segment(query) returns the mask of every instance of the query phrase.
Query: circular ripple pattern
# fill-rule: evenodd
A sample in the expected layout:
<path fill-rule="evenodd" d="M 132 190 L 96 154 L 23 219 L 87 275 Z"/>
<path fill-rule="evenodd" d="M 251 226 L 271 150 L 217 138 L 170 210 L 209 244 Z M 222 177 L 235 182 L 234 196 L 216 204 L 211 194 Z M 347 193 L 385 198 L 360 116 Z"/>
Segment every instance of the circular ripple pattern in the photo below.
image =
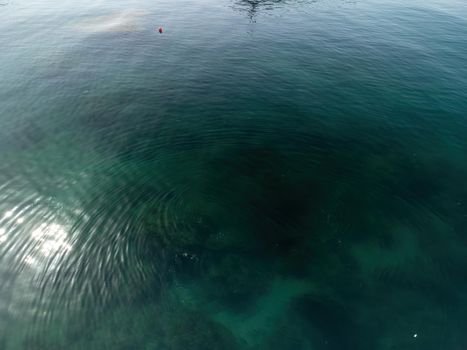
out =
<path fill-rule="evenodd" d="M 465 5 L 460 1 L 416 0 L 408 7 L 404 1 L 205 1 L 157 2 L 138 0 L 129 5 L 109 1 L 68 3 L 49 0 L 35 5 L 18 0 L 0 8 L 0 69 L 0 183 L 0 348 L 7 350 L 103 349 L 190 350 L 334 349 L 338 350 L 437 349 L 456 350 L 466 347 L 467 283 L 467 246 L 466 127 L 467 93 Z M 160 24 L 166 28 L 163 36 L 153 32 Z"/>

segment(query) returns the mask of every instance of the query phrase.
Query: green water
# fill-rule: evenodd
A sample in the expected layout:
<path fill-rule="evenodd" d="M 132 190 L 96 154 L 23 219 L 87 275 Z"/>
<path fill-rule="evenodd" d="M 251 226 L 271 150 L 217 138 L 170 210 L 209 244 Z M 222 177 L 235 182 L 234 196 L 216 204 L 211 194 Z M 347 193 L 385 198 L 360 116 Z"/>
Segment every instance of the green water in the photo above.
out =
<path fill-rule="evenodd" d="M 231 350 L 327 350 L 388 350 L 423 349 L 462 350 L 467 348 L 467 27 L 467 6 L 463 0 L 330 0 L 248 1 L 244 0 L 114 1 L 2 0 L 0 11 L 0 350 Z M 164 34 L 154 31 L 162 25 Z"/>

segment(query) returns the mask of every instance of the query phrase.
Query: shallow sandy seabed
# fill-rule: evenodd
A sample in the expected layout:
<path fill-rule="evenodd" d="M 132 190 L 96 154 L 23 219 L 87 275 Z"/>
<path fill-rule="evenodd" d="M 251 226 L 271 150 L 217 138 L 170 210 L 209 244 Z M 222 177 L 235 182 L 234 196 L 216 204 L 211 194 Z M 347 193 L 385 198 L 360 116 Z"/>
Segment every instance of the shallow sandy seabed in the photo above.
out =
<path fill-rule="evenodd" d="M 132 9 L 134 10 L 129 10 L 121 11 L 89 18 L 74 25 L 74 28 L 80 31 L 94 33 L 117 32 L 132 32 L 142 30 L 142 17 L 146 16 L 149 13 L 146 11 Z"/>

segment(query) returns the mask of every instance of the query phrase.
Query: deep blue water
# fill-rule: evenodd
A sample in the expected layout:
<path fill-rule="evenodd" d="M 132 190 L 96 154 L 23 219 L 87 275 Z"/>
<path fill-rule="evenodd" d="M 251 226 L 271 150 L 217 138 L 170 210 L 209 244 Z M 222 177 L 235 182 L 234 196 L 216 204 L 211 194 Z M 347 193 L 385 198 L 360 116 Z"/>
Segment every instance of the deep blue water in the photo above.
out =
<path fill-rule="evenodd" d="M 467 7 L 464 1 L 340 0 L 254 0 L 108 1 L 4 0 L 0 4 L 0 349 L 10 350 L 131 350 L 276 350 L 390 350 L 421 349 L 460 350 L 467 349 Z"/>

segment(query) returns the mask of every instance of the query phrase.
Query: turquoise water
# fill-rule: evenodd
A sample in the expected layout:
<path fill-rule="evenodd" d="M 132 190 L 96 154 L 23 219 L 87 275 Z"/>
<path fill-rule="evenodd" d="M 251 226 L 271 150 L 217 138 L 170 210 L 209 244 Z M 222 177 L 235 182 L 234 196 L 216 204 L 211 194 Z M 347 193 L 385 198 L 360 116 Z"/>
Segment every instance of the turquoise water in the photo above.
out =
<path fill-rule="evenodd" d="M 421 349 L 466 350 L 467 346 L 467 7 L 462 0 L 331 0 L 247 1 L 243 0 L 111 1 L 3 0 L 0 7 L 0 350 L 108 349 L 115 350 L 258 350 L 275 349 L 390 350 Z M 154 31 L 162 25 L 164 34 Z"/>

